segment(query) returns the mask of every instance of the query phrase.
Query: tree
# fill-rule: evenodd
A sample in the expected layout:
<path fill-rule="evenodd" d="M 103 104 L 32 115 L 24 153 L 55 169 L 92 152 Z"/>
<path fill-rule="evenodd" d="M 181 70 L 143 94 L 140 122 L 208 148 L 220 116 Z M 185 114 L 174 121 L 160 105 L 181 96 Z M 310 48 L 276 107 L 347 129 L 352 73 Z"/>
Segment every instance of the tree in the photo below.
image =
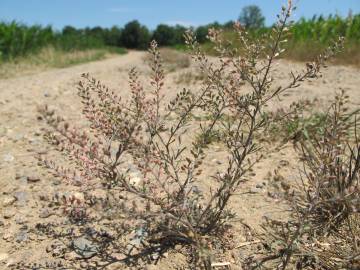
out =
<path fill-rule="evenodd" d="M 207 26 L 200 26 L 196 28 L 196 32 L 195 32 L 197 40 L 201 43 L 205 43 L 203 42 L 207 41 L 208 29 L 210 28 Z"/>
<path fill-rule="evenodd" d="M 258 6 L 254 5 L 250 5 L 243 8 L 239 18 L 240 23 L 247 29 L 257 29 L 263 27 L 264 27 L 265 18 L 262 14 L 261 10 Z"/>
<path fill-rule="evenodd" d="M 216 29 L 220 29 L 222 26 L 219 22 L 215 21 L 215 22 L 205 25 L 197 27 L 195 33 L 197 40 L 201 43 L 203 43 L 207 41 L 208 40 L 207 38 L 209 30 L 209 29 L 213 28 Z"/>
<path fill-rule="evenodd" d="M 152 39 L 156 40 L 160 46 L 165 46 L 174 45 L 176 41 L 175 40 L 175 30 L 173 27 L 163 24 L 159 24 L 161 25 L 158 25 L 155 31 L 154 31 Z"/>
<path fill-rule="evenodd" d="M 149 31 L 146 26 L 142 26 L 137 20 L 135 20 L 126 24 L 122 33 L 121 38 L 122 43 L 126 48 L 141 49 L 145 49 L 147 48 L 150 41 L 150 35 Z"/>
<path fill-rule="evenodd" d="M 232 29 L 234 25 L 235 22 L 232 20 L 229 21 L 223 24 L 223 28 L 228 29 Z"/>
<path fill-rule="evenodd" d="M 105 29 L 101 28 L 103 27 L 97 26 L 92 28 L 91 28 L 89 32 L 89 34 L 90 36 L 99 40 L 104 40 Z"/>
<path fill-rule="evenodd" d="M 75 28 L 71 26 L 65 26 L 62 31 L 62 34 L 65 35 L 74 35 L 78 34 L 79 31 Z"/>
<path fill-rule="evenodd" d="M 121 37 L 122 31 L 123 30 L 116 26 L 114 26 L 110 29 L 106 29 L 105 34 L 105 44 L 109 46 L 116 46 L 121 47 L 122 45 Z"/>
<path fill-rule="evenodd" d="M 184 44 L 185 40 L 184 37 L 185 31 L 186 33 L 187 28 L 181 25 L 176 25 L 174 28 L 175 37 L 174 38 L 175 40 L 175 44 Z"/>

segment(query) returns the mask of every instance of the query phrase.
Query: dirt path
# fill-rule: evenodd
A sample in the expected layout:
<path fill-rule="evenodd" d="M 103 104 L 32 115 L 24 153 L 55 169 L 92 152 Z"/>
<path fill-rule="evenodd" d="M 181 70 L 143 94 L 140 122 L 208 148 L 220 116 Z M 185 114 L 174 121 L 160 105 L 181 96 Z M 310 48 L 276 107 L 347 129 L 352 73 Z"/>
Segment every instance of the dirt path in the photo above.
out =
<path fill-rule="evenodd" d="M 35 234 L 34 227 L 39 219 L 50 220 L 56 217 L 47 209 L 51 196 L 62 189 L 62 185 L 45 171 L 37 166 L 36 153 L 49 151 L 41 136 L 41 129 L 43 125 L 38 119 L 37 107 L 47 103 L 69 119 L 81 123 L 80 105 L 76 95 L 76 86 L 82 72 L 88 72 L 109 86 L 120 91 L 128 92 L 127 73 L 131 67 L 139 67 L 140 71 L 146 71 L 144 64 L 142 52 L 131 52 L 126 55 L 64 69 L 50 70 L 42 73 L 0 81 L 0 184 L 1 188 L 0 199 L 0 269 L 5 269 L 21 258 L 27 260 L 35 261 L 44 259 L 49 242 Z M 264 215 L 278 211 L 274 206 L 278 203 L 275 199 L 269 197 L 266 187 L 266 175 L 278 166 L 287 176 L 296 177 L 297 171 L 297 162 L 293 155 L 292 149 L 289 144 L 277 152 L 268 156 L 258 165 L 256 174 L 253 181 L 244 187 L 245 192 L 252 191 L 248 194 L 235 197 L 233 202 L 241 219 L 248 220 L 250 224 L 256 226 Z M 335 66 L 327 69 L 319 80 L 304 85 L 288 93 L 281 102 L 276 102 L 272 106 L 286 105 L 301 98 L 318 98 L 325 104 L 333 98 L 335 92 L 344 89 L 351 97 L 351 102 L 354 107 L 360 107 L 360 70 L 351 67 Z M 290 70 L 299 70 L 304 65 L 287 62 L 280 62 L 276 67 L 276 73 L 281 83 L 285 81 Z M 168 92 L 172 94 L 185 86 L 174 83 L 186 70 L 182 70 L 171 73 L 167 80 Z M 215 152 L 209 158 L 220 168 L 222 163 L 221 156 Z M 169 264 L 162 269 L 172 269 Z M 213 168 L 217 166 L 208 165 Z"/>

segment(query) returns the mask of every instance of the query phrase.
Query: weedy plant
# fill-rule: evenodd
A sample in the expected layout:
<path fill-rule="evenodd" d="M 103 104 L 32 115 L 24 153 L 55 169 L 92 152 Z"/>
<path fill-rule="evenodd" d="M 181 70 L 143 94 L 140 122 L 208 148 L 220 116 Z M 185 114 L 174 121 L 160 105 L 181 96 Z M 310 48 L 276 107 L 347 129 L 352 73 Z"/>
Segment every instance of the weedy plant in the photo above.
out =
<path fill-rule="evenodd" d="M 245 52 L 240 58 L 236 49 L 221 39 L 221 32 L 213 29 L 209 31 L 209 36 L 220 56 L 214 61 L 207 58 L 193 35 L 189 31 L 185 37 L 194 59 L 205 77 L 198 91 L 183 90 L 167 105 L 164 100 L 165 88 L 162 61 L 155 41 L 150 44 L 150 51 L 152 76 L 149 80 L 149 89 L 142 84 L 136 70 L 132 69 L 129 75 L 131 94 L 130 100 L 125 100 L 89 75 L 84 73 L 78 94 L 83 103 L 83 112 L 91 125 L 90 131 L 80 131 L 64 120 L 45 110 L 43 115 L 53 129 L 46 137 L 73 161 L 72 165 L 62 167 L 46 158 L 42 158 L 43 164 L 52 169 L 56 175 L 80 187 L 84 196 L 63 198 L 68 213 L 74 223 L 69 225 L 71 229 L 59 233 L 60 226 L 39 226 L 44 232 L 68 239 L 68 247 L 76 246 L 75 237 L 83 236 L 96 245 L 97 264 L 105 266 L 116 261 L 138 265 L 140 261 L 150 261 L 161 257 L 166 251 L 180 245 L 188 248 L 192 263 L 211 270 L 216 251 L 231 248 L 231 219 L 236 215 L 229 207 L 230 199 L 246 180 L 246 176 L 261 157 L 254 136 L 265 127 L 265 121 L 259 116 L 268 102 L 288 89 L 297 87 L 300 82 L 316 78 L 325 60 L 337 50 L 335 46 L 297 75 L 293 73 L 289 84 L 278 88 L 273 87 L 272 68 L 275 60 L 284 50 L 293 4 L 289 1 L 288 6 L 283 8 L 277 23 L 268 39 L 268 45 L 252 40 L 238 22 L 234 27 Z M 221 142 L 228 153 L 227 165 L 223 173 L 209 176 L 204 173 L 203 161 L 211 147 L 211 141 L 205 140 L 199 143 L 198 138 L 206 138 L 218 132 L 222 134 Z M 132 172 L 126 166 L 130 161 L 139 177 L 131 177 Z M 206 115 L 206 121 L 193 121 L 193 115 Z M 93 192 L 100 189 L 107 195 L 101 199 Z M 188 132 L 195 124 L 197 132 Z"/>
<path fill-rule="evenodd" d="M 173 72 L 177 70 L 186 68 L 190 67 L 191 61 L 191 59 L 188 54 L 180 52 L 177 51 L 172 49 L 166 48 L 161 48 L 160 51 L 162 61 L 163 69 L 167 72 Z M 144 62 L 151 65 L 153 61 L 153 59 L 150 55 L 146 55 L 144 58 Z"/>
<path fill-rule="evenodd" d="M 319 107 L 316 99 L 312 101 L 308 100 L 301 100 L 293 103 L 287 108 L 280 108 L 274 111 L 264 112 L 262 116 L 268 125 L 261 135 L 263 140 L 279 141 L 282 143 L 286 143 L 290 141 L 296 142 L 302 139 L 310 139 L 311 136 L 319 135 L 323 134 L 325 125 L 328 119 L 326 113 L 313 109 Z"/>
<path fill-rule="evenodd" d="M 280 108 L 275 111 L 265 112 L 261 115 L 268 124 L 265 130 L 261 135 L 264 139 L 275 141 L 280 139 L 284 143 L 291 141 L 295 143 L 302 140 L 311 140 L 323 136 L 327 126 L 328 126 L 331 119 L 328 112 L 333 108 L 331 107 L 326 111 L 319 110 L 319 100 L 316 99 L 312 100 L 301 100 L 293 103 L 287 108 Z M 353 116 L 357 114 L 360 110 L 354 110 L 348 115 L 347 120 L 351 120 Z"/>
<path fill-rule="evenodd" d="M 189 70 L 191 71 L 187 71 L 180 74 L 176 80 L 175 79 L 176 84 L 184 84 L 188 86 L 191 85 L 195 85 L 193 84 L 199 83 L 205 79 L 205 76 L 202 74 L 198 74 L 193 70 Z"/>
<path fill-rule="evenodd" d="M 265 249 L 271 253 L 254 264 L 258 267 L 263 266 L 270 260 L 274 269 L 340 269 L 358 269 L 360 265 L 360 251 L 359 247 L 360 217 L 359 213 L 360 207 L 360 145 L 357 134 L 357 126 L 355 112 L 349 113 L 347 105 L 349 101 L 345 93 L 341 92 L 336 98 L 330 109 L 326 114 L 326 119 L 323 132 L 320 134 L 316 132 L 311 133 L 309 138 L 301 137 L 298 142 L 298 149 L 304 165 L 301 185 L 288 199 L 291 209 L 291 213 L 289 221 L 284 222 L 269 220 L 264 226 L 267 235 Z"/>

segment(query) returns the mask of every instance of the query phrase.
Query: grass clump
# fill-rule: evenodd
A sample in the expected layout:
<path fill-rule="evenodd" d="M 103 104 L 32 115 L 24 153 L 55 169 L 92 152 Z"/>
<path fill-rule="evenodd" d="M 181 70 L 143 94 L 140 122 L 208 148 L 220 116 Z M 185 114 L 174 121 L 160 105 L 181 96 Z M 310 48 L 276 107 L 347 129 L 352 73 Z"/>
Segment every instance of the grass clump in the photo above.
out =
<path fill-rule="evenodd" d="M 322 110 L 314 110 L 314 108 L 319 107 L 318 100 L 311 101 L 305 100 L 303 101 L 295 102 L 290 105 L 289 109 L 285 110 L 282 107 L 274 112 L 264 112 L 262 116 L 268 125 L 265 131 L 262 135 L 262 137 L 272 140 L 282 141 L 284 143 L 291 141 L 296 143 L 302 140 L 313 140 L 324 135 L 326 128 L 331 120 L 329 113 L 331 107 L 324 111 Z M 349 114 L 346 120 L 351 121 L 352 117 L 357 114 L 360 110 L 352 110 Z"/>
<path fill-rule="evenodd" d="M 216 130 L 213 130 L 209 132 L 203 132 L 198 135 L 195 140 L 195 144 L 199 147 L 205 148 L 211 144 L 215 143 L 219 143 L 222 142 L 222 135 L 220 131 Z"/>
<path fill-rule="evenodd" d="M 283 142 L 287 142 L 291 140 L 295 142 L 303 138 L 309 139 L 311 136 L 323 134 L 327 119 L 326 113 L 321 111 L 314 111 L 313 107 L 316 107 L 317 101 L 312 101 L 304 100 L 306 101 L 295 102 L 291 104 L 288 110 L 281 108 L 273 112 L 264 112 L 263 116 L 265 120 L 269 124 L 263 136 L 267 137 L 272 140 L 280 140 Z"/>
<path fill-rule="evenodd" d="M 342 91 L 336 98 L 330 109 L 326 114 L 326 120 L 321 134 L 314 133 L 308 138 L 303 137 L 298 141 L 297 148 L 304 166 L 300 186 L 286 196 L 290 207 L 290 216 L 287 222 L 268 219 L 264 227 L 266 233 L 264 243 L 265 251 L 270 253 L 252 264 L 256 268 L 274 267 L 278 269 L 335 269 L 358 269 L 360 260 L 359 245 L 360 217 L 359 213 L 360 207 L 359 197 L 360 193 L 360 146 L 356 130 L 357 126 L 356 120 L 345 105 L 349 103 L 348 97 Z"/>

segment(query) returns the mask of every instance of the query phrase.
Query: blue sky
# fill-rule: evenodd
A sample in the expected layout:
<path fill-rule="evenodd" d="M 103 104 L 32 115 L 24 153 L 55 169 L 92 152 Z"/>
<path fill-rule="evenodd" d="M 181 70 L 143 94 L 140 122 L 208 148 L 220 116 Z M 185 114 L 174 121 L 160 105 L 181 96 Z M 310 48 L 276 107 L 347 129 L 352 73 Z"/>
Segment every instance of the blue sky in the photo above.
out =
<path fill-rule="evenodd" d="M 223 23 L 227 21 L 237 19 L 242 7 L 251 4 L 255 4 L 260 6 L 266 18 L 266 25 L 273 23 L 281 6 L 287 0 L 0 0 L 0 20 L 7 21 L 15 20 L 29 24 L 36 24 L 51 25 L 60 30 L 64 25 L 72 25 L 78 27 L 95 26 L 99 25 L 105 27 L 116 25 L 122 26 L 131 20 L 136 19 L 153 30 L 159 23 L 191 25 L 195 26 L 216 21 Z M 339 14 L 343 16 L 347 15 L 350 9 L 355 13 L 360 13 L 360 0 L 296 0 L 298 9 L 294 15 L 295 20 L 303 16 L 307 17 L 311 17 L 315 14 Z"/>

